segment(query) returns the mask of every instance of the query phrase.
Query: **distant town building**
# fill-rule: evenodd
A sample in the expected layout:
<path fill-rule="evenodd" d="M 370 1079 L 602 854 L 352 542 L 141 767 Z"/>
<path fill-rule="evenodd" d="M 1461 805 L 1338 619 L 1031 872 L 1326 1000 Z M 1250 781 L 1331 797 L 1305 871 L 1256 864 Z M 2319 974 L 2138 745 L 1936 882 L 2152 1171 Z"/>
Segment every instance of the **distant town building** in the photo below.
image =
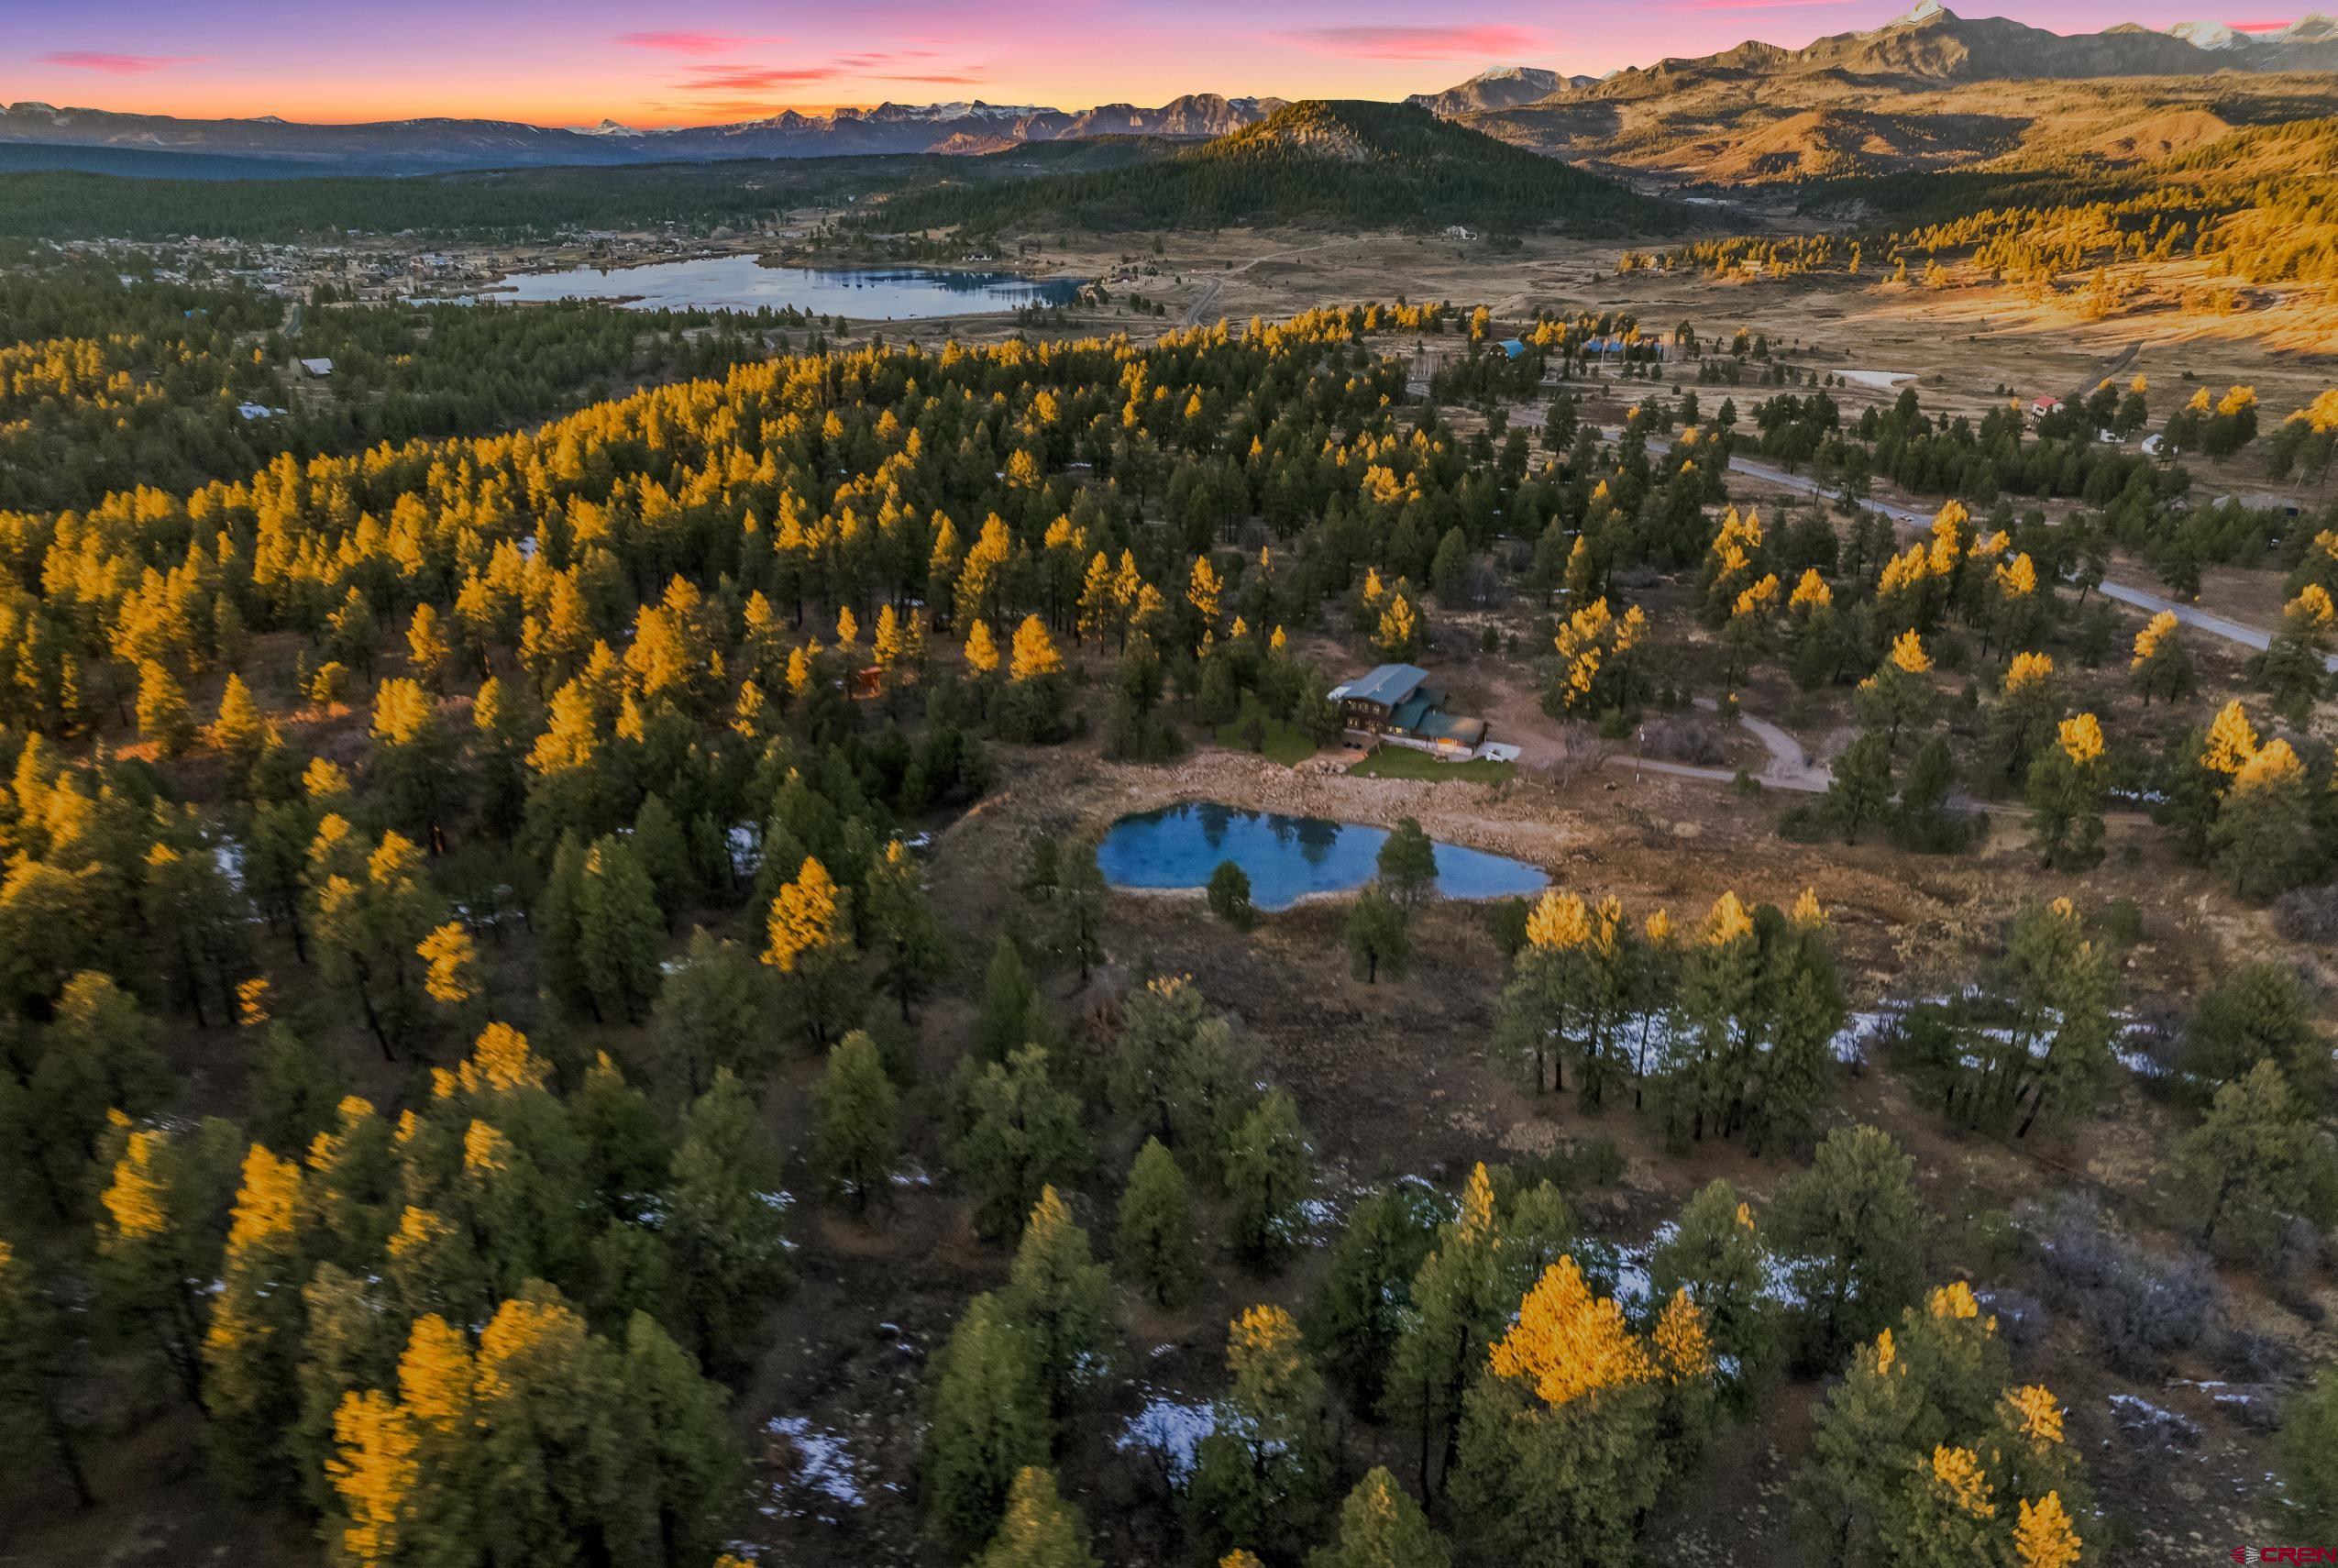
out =
<path fill-rule="evenodd" d="M 2034 400 L 2030 407 L 2034 414 L 2041 417 L 2059 412 L 2063 406 L 2061 400 L 2050 395 L 2043 395 Z"/>
<path fill-rule="evenodd" d="M 305 358 L 298 361 L 303 371 L 313 378 L 323 379 L 330 376 L 334 369 L 334 361 L 328 358 Z"/>
<path fill-rule="evenodd" d="M 1344 728 L 1354 737 L 1395 744 L 1451 758 L 1474 756 L 1484 743 L 1487 726 L 1483 719 L 1452 715 L 1442 711 L 1443 692 L 1428 683 L 1428 672 L 1410 664 L 1387 664 L 1334 688 L 1327 696 L 1340 705 Z"/>

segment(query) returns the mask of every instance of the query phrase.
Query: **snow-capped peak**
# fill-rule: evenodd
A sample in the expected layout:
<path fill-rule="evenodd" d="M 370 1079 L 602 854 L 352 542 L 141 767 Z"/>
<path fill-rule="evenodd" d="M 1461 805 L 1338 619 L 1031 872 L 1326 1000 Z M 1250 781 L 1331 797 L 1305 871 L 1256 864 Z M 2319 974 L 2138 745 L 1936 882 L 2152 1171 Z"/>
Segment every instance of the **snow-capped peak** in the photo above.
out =
<path fill-rule="evenodd" d="M 1953 15 L 1937 0 L 1917 0 L 1916 4 L 1905 12 L 1883 25 L 1887 28 L 1922 23 L 1937 17 L 1949 17 Z"/>
<path fill-rule="evenodd" d="M 2233 48 L 2241 42 L 2243 35 L 2225 23 L 2208 21 L 2186 21 L 2172 25 L 2165 29 L 2167 35 L 2189 42 L 2202 50 L 2222 50 Z"/>

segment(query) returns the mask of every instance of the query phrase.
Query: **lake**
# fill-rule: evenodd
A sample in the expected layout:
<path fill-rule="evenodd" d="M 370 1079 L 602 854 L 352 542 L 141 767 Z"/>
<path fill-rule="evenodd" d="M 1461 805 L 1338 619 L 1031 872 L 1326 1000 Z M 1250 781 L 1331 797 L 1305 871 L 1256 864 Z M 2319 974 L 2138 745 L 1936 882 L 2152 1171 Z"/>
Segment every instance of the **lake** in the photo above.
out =
<path fill-rule="evenodd" d="M 845 269 L 765 267 L 753 255 L 729 255 L 612 269 L 584 267 L 555 271 L 513 274 L 502 283 L 470 297 L 491 302 L 541 303 L 566 300 L 612 300 L 637 309 L 750 311 L 788 307 L 860 321 L 1006 313 L 1025 305 L 1053 305 L 1072 301 L 1082 283 L 1078 279 L 1033 279 L 1016 274 L 903 267 Z"/>
<path fill-rule="evenodd" d="M 1231 860 L 1250 878 L 1253 905 L 1267 911 L 1286 909 L 1307 896 L 1356 889 L 1375 878 L 1377 855 L 1389 835 L 1383 828 L 1248 811 L 1204 801 L 1119 818 L 1098 845 L 1097 863 L 1108 885 L 1131 889 L 1203 889 L 1219 863 Z M 1438 891 L 1450 899 L 1482 899 L 1538 893 L 1549 885 L 1545 872 L 1522 861 L 1439 842 L 1435 844 Z"/>

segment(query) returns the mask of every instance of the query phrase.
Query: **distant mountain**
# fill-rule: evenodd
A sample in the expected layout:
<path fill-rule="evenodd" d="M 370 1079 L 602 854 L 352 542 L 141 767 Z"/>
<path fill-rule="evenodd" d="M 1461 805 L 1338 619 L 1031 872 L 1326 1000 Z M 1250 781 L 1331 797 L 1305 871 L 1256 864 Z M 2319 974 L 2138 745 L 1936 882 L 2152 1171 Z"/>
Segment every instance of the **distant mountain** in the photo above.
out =
<path fill-rule="evenodd" d="M 1078 112 L 1032 105 L 992 105 L 978 101 L 921 105 L 889 104 L 813 116 L 789 111 L 752 122 L 644 131 L 606 120 L 588 130 L 489 120 L 435 118 L 350 125 L 301 124 L 276 118 L 196 120 L 20 103 L 0 107 L 0 145 L 26 148 L 105 148 L 292 162 L 315 172 L 408 173 L 465 169 L 990 150 L 1028 142 L 1110 135 L 1204 139 L 1260 121 L 1280 105 L 1279 100 L 1188 94 L 1153 109 L 1118 103 Z M 60 160 L 46 167 L 88 166 Z"/>
<path fill-rule="evenodd" d="M 1879 28 L 1825 37 L 1798 50 L 1753 40 L 1711 56 L 1661 61 L 1505 108 L 1462 112 L 1459 122 L 1523 148 L 1605 169 L 1690 182 L 1755 183 L 2077 160 L 2109 166 L 2150 162 L 2183 154 L 2244 126 L 2338 114 L 2338 25 L 2320 15 L 2261 33 L 2192 23 L 2164 32 L 2130 25 L 2067 37 L 1997 17 L 1963 18 L 1934 0 L 1925 0 Z"/>
<path fill-rule="evenodd" d="M 1685 209 L 1639 196 L 1603 176 L 1511 146 L 1410 104 L 1303 99 L 1231 134 L 1123 167 L 975 186 L 960 181 L 908 188 L 872 205 L 868 221 L 888 229 L 913 230 L 957 224 L 983 231 L 1043 219 L 1098 229 L 1334 223 L 1354 227 L 1525 232 L 1548 228 L 1600 236 L 1675 231 L 1684 226 Z"/>
<path fill-rule="evenodd" d="M 1556 72 L 1534 67 L 1512 66 L 1491 69 L 1461 83 L 1436 94 L 1415 94 L 1406 100 L 1444 118 L 1455 118 L 1469 113 L 1508 108 L 1539 100 L 1562 90 L 1592 85 L 1598 78 L 1587 76 L 1562 76 Z"/>

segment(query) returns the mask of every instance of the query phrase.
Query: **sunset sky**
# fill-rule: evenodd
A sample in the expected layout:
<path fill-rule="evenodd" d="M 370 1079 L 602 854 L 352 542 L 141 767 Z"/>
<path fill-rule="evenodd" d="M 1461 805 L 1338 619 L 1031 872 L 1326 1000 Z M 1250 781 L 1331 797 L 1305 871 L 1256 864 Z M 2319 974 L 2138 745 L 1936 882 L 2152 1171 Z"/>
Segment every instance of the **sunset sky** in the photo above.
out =
<path fill-rule="evenodd" d="M 1876 26 L 1904 8 L 1902 0 L 1639 0 L 1633 4 L 1494 2 L 1454 7 L 1299 0 L 1186 0 L 1177 6 L 1094 0 L 1009 6 L 995 0 L 872 0 L 821 6 L 703 0 L 653 6 L 635 0 L 385 0 L 323 5 L 308 0 L 35 0 L 15 6 L 0 38 L 0 99 L 204 117 L 265 115 L 325 122 L 465 115 L 574 126 L 611 118 L 639 127 L 746 119 L 793 108 L 972 98 L 1074 108 L 1119 100 L 1152 105 L 1185 92 L 1387 98 L 1449 85 L 1491 64 L 1525 63 L 1593 74 L 1664 56 L 1708 53 L 1751 37 L 1795 47 L 1822 35 Z M 2067 34 L 2129 19 L 2157 27 L 2200 15 L 2179 1 L 2051 0 L 2016 8 L 1975 4 L 1959 14 L 2002 14 Z M 2295 11 L 2219 17 L 2240 27 L 2277 27 Z"/>

